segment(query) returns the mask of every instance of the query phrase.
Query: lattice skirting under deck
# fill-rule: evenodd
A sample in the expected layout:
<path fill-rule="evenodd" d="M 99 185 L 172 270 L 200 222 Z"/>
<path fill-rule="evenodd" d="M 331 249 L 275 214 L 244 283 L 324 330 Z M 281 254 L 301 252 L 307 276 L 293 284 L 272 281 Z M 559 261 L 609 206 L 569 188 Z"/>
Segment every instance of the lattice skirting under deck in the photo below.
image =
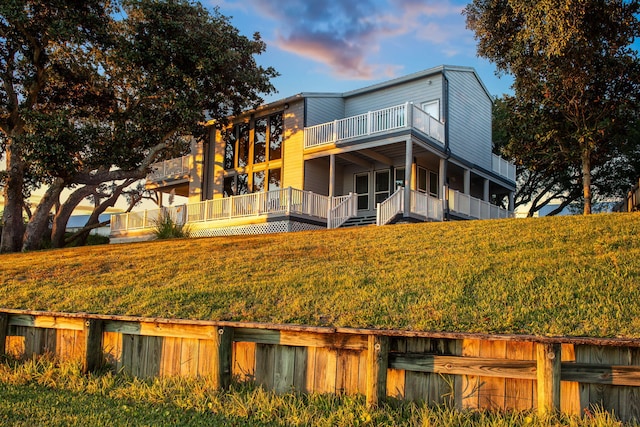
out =
<path fill-rule="evenodd" d="M 192 230 L 190 237 L 209 237 L 220 236 L 245 235 L 266 234 L 287 232 L 306 231 L 326 229 L 326 226 L 306 223 L 295 221 L 284 220 L 257 224 L 251 224 L 210 229 Z"/>

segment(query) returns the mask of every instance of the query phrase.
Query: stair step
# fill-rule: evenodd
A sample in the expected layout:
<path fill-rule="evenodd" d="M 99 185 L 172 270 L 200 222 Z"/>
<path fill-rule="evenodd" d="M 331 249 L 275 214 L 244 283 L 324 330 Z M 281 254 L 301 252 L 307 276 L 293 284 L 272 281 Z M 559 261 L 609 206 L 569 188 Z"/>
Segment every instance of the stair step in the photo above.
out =
<path fill-rule="evenodd" d="M 342 224 L 341 228 L 361 226 L 376 225 L 376 216 L 363 216 L 361 217 L 353 217 L 349 219 Z"/>

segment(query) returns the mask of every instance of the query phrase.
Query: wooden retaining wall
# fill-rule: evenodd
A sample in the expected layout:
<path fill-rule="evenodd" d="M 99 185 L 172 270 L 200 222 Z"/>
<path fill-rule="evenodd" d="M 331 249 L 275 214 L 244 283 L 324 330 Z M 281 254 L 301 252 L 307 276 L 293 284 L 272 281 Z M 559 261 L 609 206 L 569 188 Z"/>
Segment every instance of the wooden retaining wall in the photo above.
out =
<path fill-rule="evenodd" d="M 193 321 L 79 314 L 50 313 L 0 309 L 0 353 L 25 358 L 49 352 L 62 360 L 79 360 L 87 372 L 107 364 L 117 371 L 123 370 L 138 377 L 150 377 L 162 375 L 209 376 L 221 387 L 227 387 L 232 379 L 251 380 L 278 392 L 292 391 L 366 395 L 368 404 L 374 406 L 387 396 L 437 404 L 447 404 L 459 408 L 536 409 L 541 413 L 560 410 L 565 413 L 580 415 L 597 404 L 625 421 L 640 420 L 640 340 L 573 338 L 550 338 L 516 335 L 489 335 L 395 331 L 226 322 Z"/>

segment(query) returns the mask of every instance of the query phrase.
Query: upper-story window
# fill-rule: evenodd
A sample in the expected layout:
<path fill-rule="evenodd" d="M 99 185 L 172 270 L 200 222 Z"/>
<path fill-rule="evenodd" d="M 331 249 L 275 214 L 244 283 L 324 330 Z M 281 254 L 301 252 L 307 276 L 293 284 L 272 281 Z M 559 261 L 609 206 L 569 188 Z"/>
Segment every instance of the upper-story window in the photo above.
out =
<path fill-rule="evenodd" d="M 224 163 L 225 175 L 223 181 L 223 195 L 228 196 L 244 194 L 260 191 L 279 189 L 281 184 L 281 166 L 283 135 L 283 113 L 279 112 L 268 116 L 258 117 L 250 122 L 238 123 L 221 133 L 224 143 Z"/>

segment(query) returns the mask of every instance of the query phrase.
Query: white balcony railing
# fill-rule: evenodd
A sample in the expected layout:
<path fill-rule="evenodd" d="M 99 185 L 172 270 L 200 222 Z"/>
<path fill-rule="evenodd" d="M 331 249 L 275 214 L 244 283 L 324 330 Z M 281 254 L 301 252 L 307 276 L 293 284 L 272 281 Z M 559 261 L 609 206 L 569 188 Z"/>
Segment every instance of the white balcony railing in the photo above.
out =
<path fill-rule="evenodd" d="M 514 164 L 508 161 L 497 155 L 492 154 L 492 170 L 500 175 L 505 177 L 515 182 L 516 178 L 516 168 Z"/>
<path fill-rule="evenodd" d="M 154 171 L 147 176 L 148 181 L 159 181 L 168 178 L 187 175 L 190 173 L 190 167 L 191 155 L 186 155 L 181 157 L 171 159 L 156 163 L 151 166 Z"/>
<path fill-rule="evenodd" d="M 413 190 L 411 192 L 411 213 L 419 215 L 427 219 L 442 221 L 443 219 L 443 204 L 442 200 L 424 193 Z"/>
<path fill-rule="evenodd" d="M 406 103 L 390 107 L 317 125 L 304 128 L 304 145 L 306 149 L 332 143 L 337 143 L 341 141 L 394 130 L 413 127 L 423 132 L 438 141 L 444 144 L 444 124 L 411 103 Z"/>
<path fill-rule="evenodd" d="M 450 211 L 472 218 L 479 219 L 490 219 L 509 218 L 513 217 L 513 212 L 512 212 L 490 203 L 459 192 L 454 190 L 449 189 L 449 197 L 448 202 Z"/>
<path fill-rule="evenodd" d="M 194 223 L 272 214 L 287 214 L 295 213 L 320 218 L 326 220 L 329 206 L 329 197 L 305 191 L 295 189 L 289 188 L 249 194 L 205 201 L 182 205 L 177 207 L 148 210 L 141 212 L 118 214 L 112 215 L 111 222 L 111 232 L 153 228 L 162 211 L 170 213 L 176 222 L 183 223 Z"/>

